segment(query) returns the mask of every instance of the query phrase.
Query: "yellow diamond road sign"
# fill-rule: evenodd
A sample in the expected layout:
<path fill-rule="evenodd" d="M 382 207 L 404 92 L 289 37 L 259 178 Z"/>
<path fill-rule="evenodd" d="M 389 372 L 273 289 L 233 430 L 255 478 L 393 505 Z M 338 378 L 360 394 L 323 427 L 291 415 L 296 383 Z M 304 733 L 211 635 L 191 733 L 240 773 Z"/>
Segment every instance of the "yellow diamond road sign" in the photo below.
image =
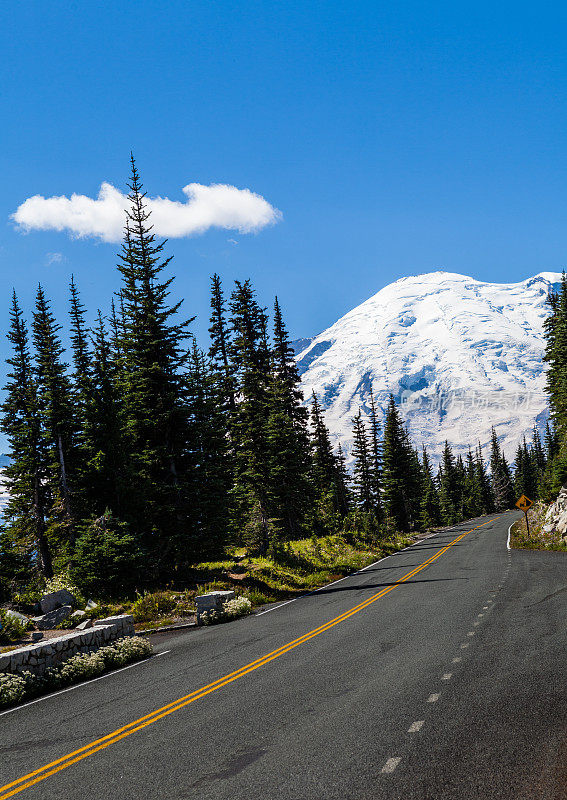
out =
<path fill-rule="evenodd" d="M 525 512 L 534 504 L 526 495 L 522 495 L 516 503 L 516 506 L 521 510 Z"/>

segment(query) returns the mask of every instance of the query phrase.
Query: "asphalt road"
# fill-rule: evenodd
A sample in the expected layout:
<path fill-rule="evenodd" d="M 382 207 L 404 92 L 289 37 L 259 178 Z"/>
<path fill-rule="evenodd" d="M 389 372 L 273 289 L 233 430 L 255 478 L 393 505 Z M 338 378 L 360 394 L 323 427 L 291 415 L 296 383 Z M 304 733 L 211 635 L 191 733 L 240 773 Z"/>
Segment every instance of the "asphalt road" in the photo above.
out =
<path fill-rule="evenodd" d="M 122 800 L 196 798 L 200 800 L 407 800 L 470 799 L 555 800 L 567 797 L 567 558 L 564 554 L 506 550 L 508 528 L 516 513 L 474 520 L 443 532 L 316 593 L 237 622 L 160 639 L 153 659 L 0 716 L 0 800 L 13 796 L 65 800 Z"/>

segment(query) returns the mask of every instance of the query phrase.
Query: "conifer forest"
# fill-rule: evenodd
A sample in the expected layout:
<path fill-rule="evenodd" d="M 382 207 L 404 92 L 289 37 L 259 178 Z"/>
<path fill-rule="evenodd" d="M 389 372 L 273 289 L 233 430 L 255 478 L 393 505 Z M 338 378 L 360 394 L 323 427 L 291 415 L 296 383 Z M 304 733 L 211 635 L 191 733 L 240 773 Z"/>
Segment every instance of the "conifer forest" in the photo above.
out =
<path fill-rule="evenodd" d="M 504 458 L 495 430 L 487 453 L 473 441 L 466 458 L 455 457 L 449 441 L 440 454 L 415 449 L 392 396 L 382 425 L 373 398 L 369 414 L 359 409 L 353 420 L 353 467 L 348 470 L 341 446 L 334 450 L 319 397 L 304 398 L 282 309 L 276 297 L 269 312 L 260 305 L 249 279 L 224 288 L 217 273 L 211 279 L 209 341 L 202 346 L 191 333 L 191 312 L 177 299 L 168 245 L 154 236 L 140 177 L 132 159 L 129 203 L 118 264 L 117 289 L 91 325 L 73 277 L 69 287 L 69 315 L 65 323 L 56 319 L 41 284 L 29 317 L 13 293 L 8 338 L 11 345 L 1 423 L 9 442 L 11 462 L 5 471 L 9 499 L 0 536 L 0 599 L 68 571 L 76 584 L 109 596 L 167 585 L 184 585 L 195 562 L 218 556 L 234 545 L 277 559 L 288 541 L 332 533 L 376 543 L 398 532 L 419 532 L 511 507 L 521 494 L 550 500 L 567 478 L 567 283 L 564 276 L 560 294 L 550 296 L 545 335 L 551 420 L 542 439 L 536 427 L 530 442 L 520 441 L 513 465 Z M 70 331 L 70 353 L 62 345 L 62 330 Z"/>

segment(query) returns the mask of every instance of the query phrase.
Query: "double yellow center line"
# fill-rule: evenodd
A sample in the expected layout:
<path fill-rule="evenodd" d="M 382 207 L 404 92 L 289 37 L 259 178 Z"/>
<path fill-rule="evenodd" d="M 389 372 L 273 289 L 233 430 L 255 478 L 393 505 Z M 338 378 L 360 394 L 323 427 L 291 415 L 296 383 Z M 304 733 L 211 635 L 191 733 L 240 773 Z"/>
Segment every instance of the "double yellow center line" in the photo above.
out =
<path fill-rule="evenodd" d="M 184 707 L 259 668 L 351 617 L 410 579 L 436 560 L 450 548 L 471 532 L 494 521 L 490 520 L 460 535 L 420 565 L 389 586 L 334 619 L 231 673 L 189 694 L 138 719 L 87 745 L 41 767 L 0 788 L 0 800 L 5 800 L 111 745 L 150 725 Z"/>

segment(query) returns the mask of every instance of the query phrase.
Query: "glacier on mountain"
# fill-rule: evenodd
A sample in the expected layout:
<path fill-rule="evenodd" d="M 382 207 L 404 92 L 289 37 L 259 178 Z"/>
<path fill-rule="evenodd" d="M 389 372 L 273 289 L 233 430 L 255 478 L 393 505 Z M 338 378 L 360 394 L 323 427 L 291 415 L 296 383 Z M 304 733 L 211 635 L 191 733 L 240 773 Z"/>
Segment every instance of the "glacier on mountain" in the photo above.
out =
<path fill-rule="evenodd" d="M 530 439 L 533 426 L 544 427 L 548 414 L 545 390 L 543 322 L 548 315 L 547 297 L 562 279 L 559 273 L 543 272 L 520 283 L 500 284 L 483 282 L 458 274 L 440 271 L 401 279 L 387 286 L 314 338 L 296 356 L 307 403 L 314 390 L 320 401 L 335 444 L 341 441 L 348 457 L 352 442 L 352 419 L 359 407 L 368 414 L 371 387 L 382 419 L 391 393 L 394 397 L 416 445 L 425 446 L 436 461 L 446 439 L 461 455 L 480 442 L 487 457 L 491 429 L 494 425 L 507 457 L 512 459 L 517 445 L 524 435 Z"/>

